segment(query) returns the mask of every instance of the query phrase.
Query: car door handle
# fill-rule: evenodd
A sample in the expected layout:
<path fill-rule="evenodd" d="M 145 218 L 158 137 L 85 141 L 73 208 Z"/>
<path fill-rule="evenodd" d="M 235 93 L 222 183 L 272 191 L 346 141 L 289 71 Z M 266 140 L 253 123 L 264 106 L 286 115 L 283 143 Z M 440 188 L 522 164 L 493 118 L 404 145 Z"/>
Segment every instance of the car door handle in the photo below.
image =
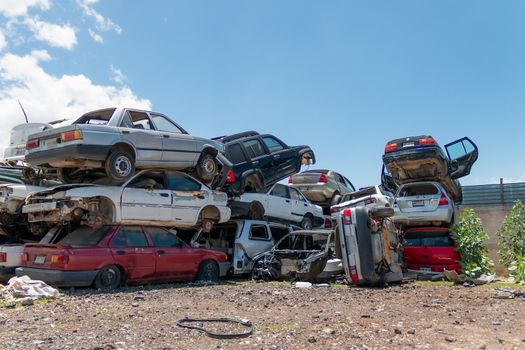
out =
<path fill-rule="evenodd" d="M 257 164 L 260 162 L 258 161 L 252 161 L 253 164 Z"/>
<path fill-rule="evenodd" d="M 194 194 L 193 196 L 200 199 L 204 199 L 206 197 L 204 195 L 200 194 Z"/>
<path fill-rule="evenodd" d="M 125 255 L 126 254 L 125 251 L 122 251 L 120 250 L 115 252 L 117 253 L 115 254 L 120 255 Z"/>
<path fill-rule="evenodd" d="M 164 250 L 158 250 L 157 253 L 158 255 L 162 255 L 166 253 L 165 252 Z"/>
<path fill-rule="evenodd" d="M 123 130 L 122 133 L 124 134 L 128 134 L 131 132 L 127 130 Z"/>
<path fill-rule="evenodd" d="M 290 200 L 286 200 L 286 203 L 290 203 Z"/>
<path fill-rule="evenodd" d="M 160 193 L 160 196 L 165 197 L 169 197 L 169 194 L 167 193 Z"/>
<path fill-rule="evenodd" d="M 276 154 L 275 156 L 274 154 L 274 159 L 278 159 L 282 156 L 280 154 Z"/>
<path fill-rule="evenodd" d="M 303 205 L 306 207 L 309 205 L 305 203 Z"/>
<path fill-rule="evenodd" d="M 163 135 L 164 138 L 168 138 L 171 136 L 164 134 Z"/>

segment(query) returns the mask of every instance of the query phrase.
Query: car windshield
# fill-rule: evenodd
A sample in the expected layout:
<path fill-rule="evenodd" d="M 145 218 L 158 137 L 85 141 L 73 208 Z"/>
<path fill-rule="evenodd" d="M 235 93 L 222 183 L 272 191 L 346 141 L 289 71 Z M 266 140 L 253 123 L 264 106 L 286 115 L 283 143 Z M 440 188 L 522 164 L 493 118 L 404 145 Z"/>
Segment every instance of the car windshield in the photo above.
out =
<path fill-rule="evenodd" d="M 109 109 L 99 110 L 87 113 L 82 116 L 72 124 L 82 124 L 103 125 L 107 125 L 112 116 L 115 111 L 115 108 L 111 108 Z"/>
<path fill-rule="evenodd" d="M 109 231 L 110 227 L 105 226 L 98 229 L 94 229 L 87 226 L 81 226 L 67 235 L 62 239 L 57 244 L 76 246 L 94 246 L 98 244 L 108 231 Z"/>

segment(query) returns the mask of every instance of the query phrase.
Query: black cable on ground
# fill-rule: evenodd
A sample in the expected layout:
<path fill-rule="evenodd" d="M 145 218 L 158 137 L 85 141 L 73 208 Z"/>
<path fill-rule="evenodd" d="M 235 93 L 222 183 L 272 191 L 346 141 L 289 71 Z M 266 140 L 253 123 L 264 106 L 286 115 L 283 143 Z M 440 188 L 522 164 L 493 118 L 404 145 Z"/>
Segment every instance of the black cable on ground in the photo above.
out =
<path fill-rule="evenodd" d="M 252 322 L 233 319 L 227 318 L 213 318 L 205 319 L 185 318 L 177 321 L 177 326 L 184 328 L 192 329 L 204 332 L 204 333 L 210 337 L 218 339 L 225 339 L 240 338 L 247 337 L 253 334 L 254 328 Z M 204 322 L 212 323 L 210 322 L 232 323 L 239 324 L 245 327 L 249 328 L 249 330 L 243 333 L 215 333 L 207 330 L 202 327 L 195 326 L 188 323 L 206 323 Z"/>

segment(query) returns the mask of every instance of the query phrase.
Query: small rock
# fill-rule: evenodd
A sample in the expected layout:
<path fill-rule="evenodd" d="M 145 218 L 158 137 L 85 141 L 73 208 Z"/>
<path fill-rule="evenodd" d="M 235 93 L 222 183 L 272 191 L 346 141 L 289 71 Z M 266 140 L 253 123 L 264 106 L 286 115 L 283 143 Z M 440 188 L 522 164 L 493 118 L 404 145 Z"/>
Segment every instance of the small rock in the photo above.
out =
<path fill-rule="evenodd" d="M 502 322 L 500 321 L 496 321 L 498 320 L 490 322 L 493 323 L 491 324 L 497 326 L 498 325 L 502 325 Z"/>
<path fill-rule="evenodd" d="M 133 306 L 131 307 L 138 307 L 139 305 L 139 303 L 135 302 L 134 301 L 131 305 Z"/>
<path fill-rule="evenodd" d="M 34 304 L 33 298 L 32 300 L 29 296 L 28 298 L 24 298 L 20 300 L 21 305 L 25 306 L 29 306 Z"/>
<path fill-rule="evenodd" d="M 401 335 L 402 333 L 402 332 L 399 328 L 395 328 L 394 330 L 395 334 Z"/>
<path fill-rule="evenodd" d="M 413 327 L 412 329 L 410 329 L 406 332 L 409 334 L 413 334 L 411 335 L 416 334 L 416 331 Z"/>
<path fill-rule="evenodd" d="M 448 336 L 444 338 L 446 339 L 445 340 L 448 342 L 453 343 L 457 341 L 457 339 L 453 337 Z"/>
<path fill-rule="evenodd" d="M 316 339 L 314 336 L 311 336 L 308 338 L 308 342 L 311 343 L 316 343 L 317 340 Z"/>
<path fill-rule="evenodd" d="M 135 295 L 133 299 L 135 301 L 145 301 L 145 296 L 141 294 L 137 295 Z"/>
<path fill-rule="evenodd" d="M 365 314 L 360 316 L 362 317 L 360 318 L 372 318 L 371 315 Z"/>
<path fill-rule="evenodd" d="M 486 349 L 486 345 L 482 345 L 478 348 L 481 350 L 485 350 Z"/>
<path fill-rule="evenodd" d="M 331 335 L 335 334 L 337 332 L 333 329 L 329 328 L 325 328 L 321 331 L 326 334 Z"/>

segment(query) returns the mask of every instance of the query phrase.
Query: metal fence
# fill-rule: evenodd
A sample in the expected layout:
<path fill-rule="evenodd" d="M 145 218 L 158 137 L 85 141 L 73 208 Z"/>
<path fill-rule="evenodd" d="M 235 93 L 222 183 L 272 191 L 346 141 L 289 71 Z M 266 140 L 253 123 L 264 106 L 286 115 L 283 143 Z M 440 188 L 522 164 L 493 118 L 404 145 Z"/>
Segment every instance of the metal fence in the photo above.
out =
<path fill-rule="evenodd" d="M 525 203 L 525 182 L 517 183 L 511 183 L 505 184 L 501 182 L 500 184 L 466 186 L 462 186 L 463 194 L 463 198 L 462 205 L 473 205 L 496 204 L 513 204 L 516 200 L 520 200 Z"/>

